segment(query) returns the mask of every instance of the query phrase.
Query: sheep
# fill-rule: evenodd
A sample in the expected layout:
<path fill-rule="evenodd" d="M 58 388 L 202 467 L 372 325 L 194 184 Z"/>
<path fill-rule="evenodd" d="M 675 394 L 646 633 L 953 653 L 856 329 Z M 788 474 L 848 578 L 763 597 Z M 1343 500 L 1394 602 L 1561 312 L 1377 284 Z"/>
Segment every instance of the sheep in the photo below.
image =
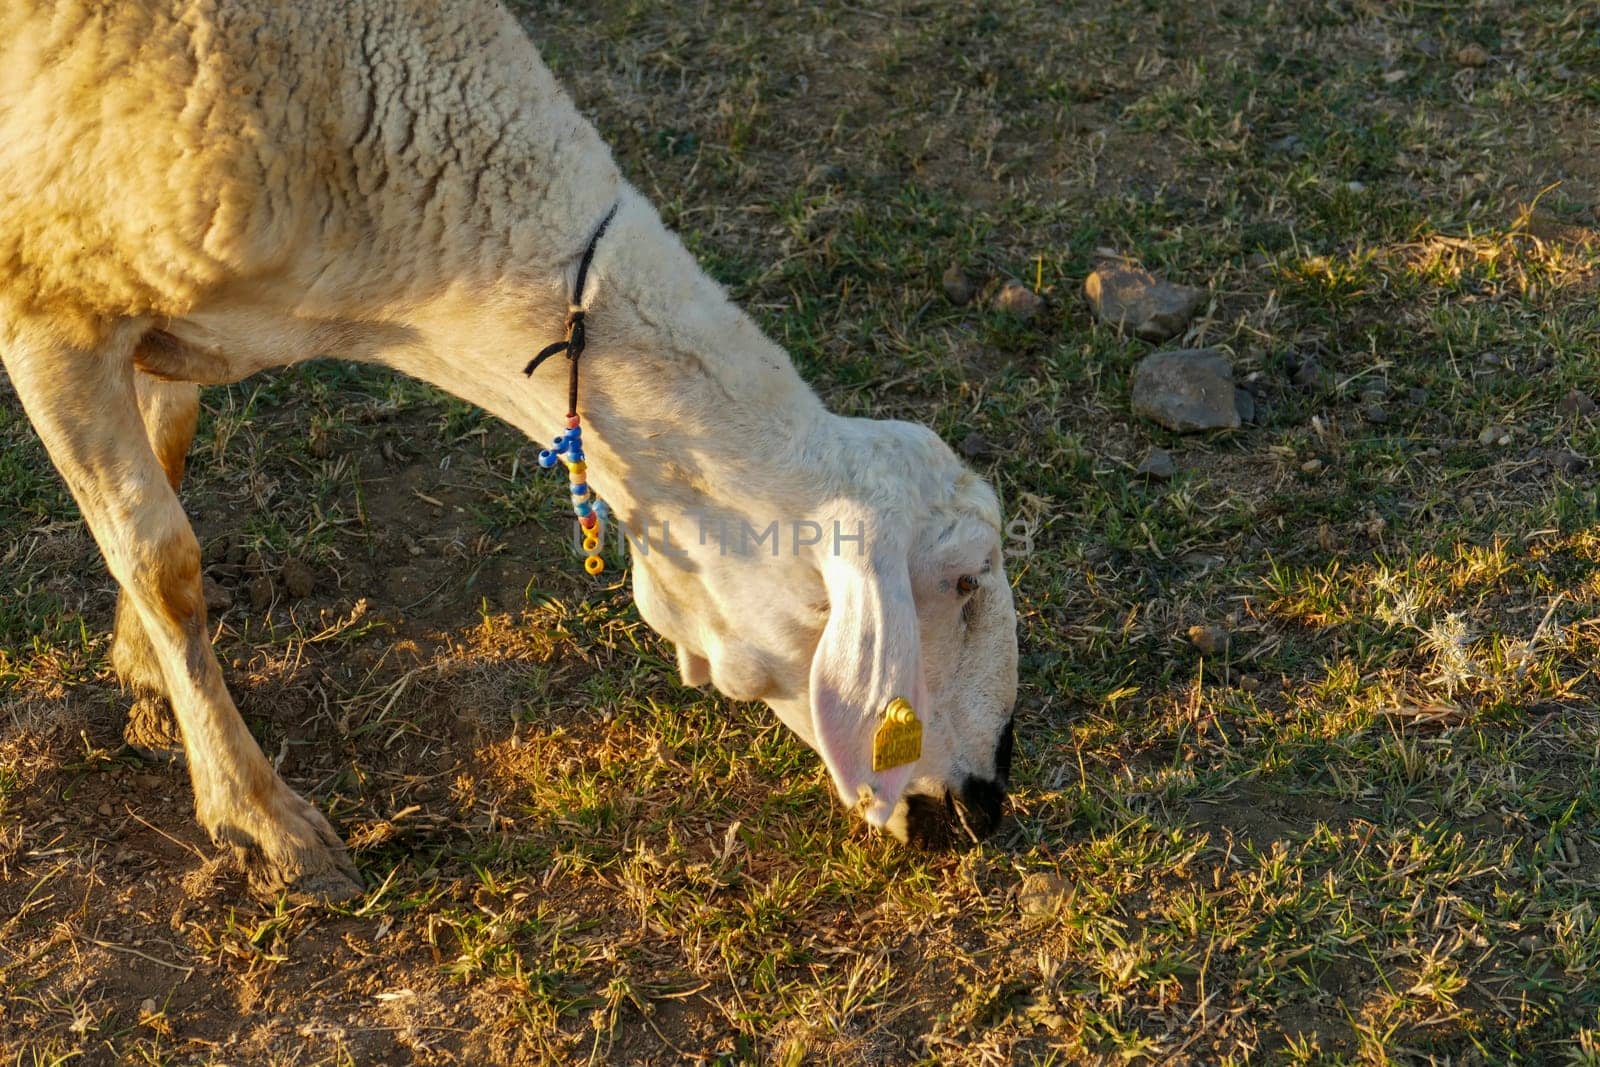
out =
<path fill-rule="evenodd" d="M 981 839 L 999 823 L 1010 769 L 1017 670 L 1016 622 L 995 494 L 926 427 L 829 413 L 782 352 L 708 277 L 619 170 L 604 142 L 562 91 L 513 17 L 494 0 L 306 0 L 295 5 L 237 0 L 13 0 L 0 8 L 0 353 L 19 399 L 76 500 L 120 589 L 111 663 L 134 693 L 166 699 L 180 729 L 199 821 L 218 845 L 232 848 L 256 892 L 338 900 L 361 893 L 361 878 L 328 820 L 277 776 L 238 714 L 208 640 L 198 543 L 178 500 L 201 387 L 323 356 L 378 363 L 441 387 L 537 437 L 560 425 L 567 406 L 562 360 L 524 377 L 526 356 L 563 333 L 580 257 L 594 256 L 581 301 L 589 328 L 580 399 L 591 482 L 629 530 L 753 530 L 755 538 L 680 537 L 670 550 L 635 551 L 631 575 L 640 616 L 676 648 L 682 682 L 765 704 L 821 757 L 841 804 L 904 842 L 936 848 Z M 921 723 L 921 742 L 887 759 L 874 746 L 887 722 Z"/>

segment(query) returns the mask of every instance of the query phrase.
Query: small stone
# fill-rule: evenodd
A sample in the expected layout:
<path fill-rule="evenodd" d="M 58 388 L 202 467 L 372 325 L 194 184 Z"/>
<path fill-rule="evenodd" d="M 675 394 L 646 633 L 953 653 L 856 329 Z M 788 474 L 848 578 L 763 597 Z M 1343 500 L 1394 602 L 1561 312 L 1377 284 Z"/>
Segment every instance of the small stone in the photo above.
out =
<path fill-rule="evenodd" d="M 964 306 L 970 302 L 974 294 L 974 286 L 959 264 L 952 263 L 943 274 L 941 280 L 943 290 L 948 300 L 955 306 Z"/>
<path fill-rule="evenodd" d="M 1314 457 L 1307 460 L 1301 464 L 1300 468 L 1303 473 L 1310 475 L 1318 473 L 1322 469 L 1323 463 L 1319 458 Z"/>
<path fill-rule="evenodd" d="M 233 597 L 228 590 L 208 576 L 203 576 L 202 581 L 202 593 L 203 601 L 208 612 L 213 613 L 220 613 L 229 609 L 233 603 Z"/>
<path fill-rule="evenodd" d="M 271 578 L 263 574 L 251 579 L 247 585 L 247 591 L 252 609 L 259 612 L 269 609 L 275 597 L 275 589 Z"/>
<path fill-rule="evenodd" d="M 1563 471 L 1569 474 L 1580 474 L 1589 466 L 1587 458 L 1577 452 L 1567 451 L 1560 456 L 1559 462 Z"/>
<path fill-rule="evenodd" d="M 1424 388 L 1410 388 L 1407 393 L 1407 398 L 1410 403 L 1418 406 L 1425 405 L 1431 396 L 1428 390 Z"/>
<path fill-rule="evenodd" d="M 281 574 L 285 589 L 292 598 L 303 599 L 310 596 L 314 590 L 315 580 L 311 568 L 301 560 L 291 558 L 284 563 Z"/>
<path fill-rule="evenodd" d="M 1204 290 L 1163 281 L 1143 269 L 1121 264 L 1103 264 L 1088 275 L 1084 285 L 1084 294 L 1092 310 L 1101 321 L 1132 332 L 1142 339 L 1154 342 L 1166 341 L 1182 333 L 1199 308 L 1205 294 Z"/>
<path fill-rule="evenodd" d="M 1565 397 L 1558 403 L 1558 413 L 1564 417 L 1586 418 L 1594 414 L 1597 409 L 1597 403 L 1590 397 L 1580 390 L 1574 389 L 1567 393 Z"/>
<path fill-rule="evenodd" d="M 1257 693 L 1262 689 L 1263 684 L 1260 678 L 1252 674 L 1241 674 L 1238 680 L 1239 688 L 1249 693 Z"/>
<path fill-rule="evenodd" d="M 1487 50 L 1482 46 L 1476 43 L 1469 43 L 1458 49 L 1455 54 L 1456 61 L 1460 66 L 1472 68 L 1480 68 L 1488 64 L 1491 57 Z"/>
<path fill-rule="evenodd" d="M 1230 639 L 1228 631 L 1219 626 L 1205 625 L 1193 625 L 1186 632 L 1189 641 L 1201 652 L 1206 655 L 1218 655 L 1227 650 Z"/>
<path fill-rule="evenodd" d="M 991 441 L 981 432 L 974 431 L 966 435 L 959 444 L 959 449 L 963 456 L 970 460 L 980 460 L 991 456 L 994 451 Z"/>
<path fill-rule="evenodd" d="M 1144 357 L 1134 369 L 1131 387 L 1131 402 L 1133 413 L 1179 433 L 1219 429 L 1238 429 L 1242 423 L 1230 361 L 1220 351 L 1210 348 L 1161 352 Z"/>
<path fill-rule="evenodd" d="M 254 575 L 266 574 L 267 569 L 266 563 L 262 554 L 256 550 L 245 555 L 243 564 L 247 573 Z"/>
<path fill-rule="evenodd" d="M 1029 288 L 1016 280 L 1007 280 L 996 297 L 995 306 L 1000 310 L 1006 312 L 1026 321 L 1034 317 L 1042 306 L 1043 300 Z"/>
<path fill-rule="evenodd" d="M 1362 413 L 1366 421 L 1374 425 L 1385 425 L 1390 421 L 1388 413 L 1383 404 L 1374 402 L 1368 404 L 1363 408 Z"/>
<path fill-rule="evenodd" d="M 1510 444 L 1512 439 L 1512 431 L 1504 427 L 1490 426 L 1480 432 L 1478 440 L 1481 445 L 1492 445 L 1504 447 Z"/>
<path fill-rule="evenodd" d="M 103 817 L 110 817 L 113 813 L 110 804 L 106 802 L 102 802 L 98 806 L 96 810 Z"/>
<path fill-rule="evenodd" d="M 1136 474 L 1153 480 L 1162 481 L 1170 480 L 1175 475 L 1175 460 L 1168 450 L 1153 447 L 1145 456 L 1136 469 Z"/>
<path fill-rule="evenodd" d="M 1066 903 L 1069 893 L 1069 888 L 1065 880 L 1060 875 L 1044 872 L 1036 872 L 1026 876 L 1018 888 L 1017 897 L 1019 909 L 1026 916 L 1037 918 L 1049 917 L 1058 913 Z"/>

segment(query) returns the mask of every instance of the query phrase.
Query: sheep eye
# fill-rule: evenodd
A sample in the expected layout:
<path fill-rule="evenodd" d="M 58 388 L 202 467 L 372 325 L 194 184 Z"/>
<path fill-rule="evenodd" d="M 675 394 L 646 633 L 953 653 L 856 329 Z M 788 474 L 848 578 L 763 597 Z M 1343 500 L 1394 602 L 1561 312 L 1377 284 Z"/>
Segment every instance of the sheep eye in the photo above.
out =
<path fill-rule="evenodd" d="M 969 595 L 977 590 L 979 584 L 976 578 L 971 575 L 963 575 L 957 581 L 956 586 L 958 593 L 964 596 Z"/>

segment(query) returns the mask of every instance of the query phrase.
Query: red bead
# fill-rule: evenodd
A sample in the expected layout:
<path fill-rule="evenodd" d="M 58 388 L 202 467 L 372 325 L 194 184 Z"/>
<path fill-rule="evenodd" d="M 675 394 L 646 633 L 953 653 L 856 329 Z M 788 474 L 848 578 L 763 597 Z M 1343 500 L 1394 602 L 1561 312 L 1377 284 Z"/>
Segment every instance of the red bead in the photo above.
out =
<path fill-rule="evenodd" d="M 585 529 L 589 529 L 594 527 L 598 521 L 596 516 L 592 514 L 579 517 L 580 525 Z"/>
<path fill-rule="evenodd" d="M 567 417 L 566 424 L 567 428 L 577 428 L 581 422 L 577 415 L 571 415 Z"/>

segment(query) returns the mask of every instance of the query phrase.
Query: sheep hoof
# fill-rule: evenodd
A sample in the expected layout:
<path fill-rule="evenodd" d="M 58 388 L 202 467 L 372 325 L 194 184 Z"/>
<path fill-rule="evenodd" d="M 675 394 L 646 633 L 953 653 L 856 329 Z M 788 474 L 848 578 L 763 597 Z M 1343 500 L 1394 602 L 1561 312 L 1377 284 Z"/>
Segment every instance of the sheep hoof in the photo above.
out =
<path fill-rule="evenodd" d="M 335 903 L 361 897 L 365 885 L 344 844 L 321 813 L 280 781 L 267 804 L 267 812 L 228 820 L 211 832 L 214 840 L 231 848 L 253 894 L 266 900 L 282 896 L 291 903 Z"/>
<path fill-rule="evenodd" d="M 147 695 L 137 698 L 129 708 L 123 731 L 124 742 L 143 759 L 151 763 L 183 766 L 185 762 L 182 738 L 170 705 L 165 697 Z"/>

